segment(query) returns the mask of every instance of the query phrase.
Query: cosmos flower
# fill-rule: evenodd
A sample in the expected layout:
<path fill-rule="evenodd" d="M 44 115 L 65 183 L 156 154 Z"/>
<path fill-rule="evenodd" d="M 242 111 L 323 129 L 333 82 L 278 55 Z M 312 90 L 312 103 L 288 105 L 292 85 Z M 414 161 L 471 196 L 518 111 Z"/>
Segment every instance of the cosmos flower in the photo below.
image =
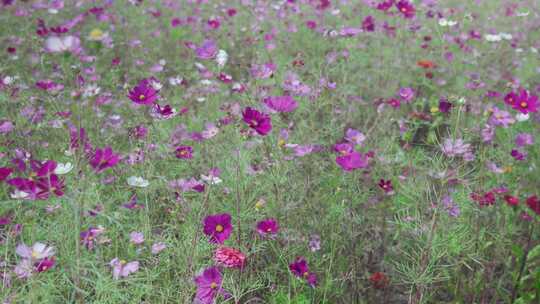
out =
<path fill-rule="evenodd" d="M 130 242 L 136 245 L 139 245 L 144 243 L 144 234 L 141 232 L 135 231 L 130 233 Z"/>
<path fill-rule="evenodd" d="M 393 186 L 391 180 L 388 180 L 380 179 L 378 186 L 387 194 L 392 194 L 393 192 Z"/>
<path fill-rule="evenodd" d="M 91 157 L 90 164 L 97 174 L 109 168 L 111 168 L 117 165 L 120 160 L 119 154 L 115 154 L 110 146 L 103 148 L 98 148 L 94 151 L 94 155 Z"/>
<path fill-rule="evenodd" d="M 0 167 L 0 182 L 5 180 L 10 176 L 13 171 L 13 169 L 8 167 Z"/>
<path fill-rule="evenodd" d="M 127 262 L 123 260 L 116 258 L 112 259 L 109 264 L 112 268 L 112 272 L 114 280 L 119 280 L 120 278 L 124 278 L 135 272 L 139 271 L 139 262 L 137 261 Z"/>
<path fill-rule="evenodd" d="M 415 96 L 415 91 L 411 88 L 409 87 L 400 88 L 400 89 L 398 93 L 399 97 L 404 101 L 407 102 L 407 103 L 412 101 L 413 100 Z"/>
<path fill-rule="evenodd" d="M 258 222 L 256 226 L 257 230 L 258 233 L 262 236 L 272 236 L 276 235 L 279 231 L 279 225 L 276 219 L 272 218 L 269 218 Z"/>
<path fill-rule="evenodd" d="M 506 195 L 505 194 L 504 199 L 509 206 L 517 206 L 519 203 L 519 198 L 511 195 Z"/>
<path fill-rule="evenodd" d="M 149 181 L 139 176 L 130 176 L 127 180 L 128 185 L 129 185 L 134 187 L 145 188 L 149 186 Z"/>
<path fill-rule="evenodd" d="M 218 54 L 219 50 L 215 41 L 211 40 L 205 40 L 201 45 L 201 46 L 196 48 L 195 51 L 196 57 L 203 60 L 207 60 L 215 58 Z"/>
<path fill-rule="evenodd" d="M 56 36 L 52 36 L 48 37 L 45 41 L 44 47 L 45 51 L 52 53 L 57 53 L 70 52 L 76 54 L 81 51 L 81 43 L 80 39 L 72 35 L 62 36 L 63 37 Z"/>
<path fill-rule="evenodd" d="M 295 110 L 298 106 L 298 104 L 294 99 L 293 97 L 289 96 L 271 96 L 264 99 L 263 103 L 271 109 L 277 112 L 291 112 Z"/>
<path fill-rule="evenodd" d="M 191 159 L 193 156 L 193 148 L 190 146 L 180 146 L 176 148 L 175 153 L 176 158 L 181 159 Z"/>
<path fill-rule="evenodd" d="M 222 287 L 222 275 L 217 267 L 209 267 L 194 279 L 197 289 L 194 301 L 194 304 L 215 304 L 216 299 L 219 294 L 227 298 L 229 295 Z"/>
<path fill-rule="evenodd" d="M 365 168 L 367 168 L 368 164 L 368 159 L 367 155 L 363 155 L 358 152 L 354 151 L 347 154 L 339 156 L 336 157 L 336 163 L 345 171 L 352 171 L 356 169 Z"/>
<path fill-rule="evenodd" d="M 40 242 L 36 242 L 36 243 L 30 247 L 24 244 L 19 244 L 16 248 L 16 252 L 21 258 L 25 259 L 29 259 L 35 261 L 50 257 L 52 257 L 55 253 L 55 249 L 52 247 Z"/>
<path fill-rule="evenodd" d="M 161 242 L 157 242 L 159 243 L 154 243 L 151 248 L 151 252 L 153 255 L 157 255 L 158 254 L 162 251 L 167 247 L 165 243 Z"/>
<path fill-rule="evenodd" d="M 540 199 L 535 195 L 531 195 L 533 196 L 528 197 L 526 201 L 527 206 L 538 215 L 540 215 Z"/>
<path fill-rule="evenodd" d="M 400 0 L 395 4 L 400 13 L 406 18 L 409 19 L 414 17 L 416 12 L 415 8 L 412 3 L 406 0 Z"/>
<path fill-rule="evenodd" d="M 210 237 L 209 241 L 212 243 L 223 244 L 225 240 L 229 238 L 232 231 L 233 227 L 231 223 L 231 216 L 227 213 L 220 214 L 210 215 L 206 217 L 203 222 L 203 230 L 206 235 Z"/>
<path fill-rule="evenodd" d="M 92 250 L 94 247 L 97 240 L 97 237 L 102 234 L 105 230 L 101 227 L 89 227 L 88 229 L 80 232 L 80 238 L 82 245 L 86 247 L 88 250 Z"/>
<path fill-rule="evenodd" d="M 297 257 L 289 266 L 290 271 L 297 277 L 305 279 L 311 287 L 315 287 L 317 284 L 317 279 L 316 275 L 310 272 L 308 267 L 307 262 L 304 257 Z"/>
<path fill-rule="evenodd" d="M 250 107 L 246 107 L 242 113 L 243 118 L 244 122 L 248 124 L 250 128 L 254 129 L 258 134 L 263 136 L 268 134 L 272 130 L 272 126 L 271 119 L 269 115 L 258 111 Z"/>
<path fill-rule="evenodd" d="M 133 89 L 129 91 L 128 97 L 135 103 L 143 105 L 152 105 L 158 100 L 159 96 L 159 91 L 152 84 L 152 79 L 142 79 Z"/>
<path fill-rule="evenodd" d="M 388 286 L 389 282 L 389 278 L 382 272 L 374 272 L 369 278 L 369 280 L 374 288 L 377 289 L 383 289 Z"/>
<path fill-rule="evenodd" d="M 454 140 L 450 138 L 447 138 L 441 146 L 441 150 L 445 155 L 449 157 L 453 157 L 466 154 L 466 153 L 470 153 L 470 148 L 471 150 L 470 144 L 465 144 L 463 140 L 461 139 L 456 139 Z"/>
<path fill-rule="evenodd" d="M 492 113 L 489 119 L 489 124 L 496 126 L 503 126 L 501 127 L 506 128 L 508 127 L 516 121 L 511 115 L 509 112 L 502 110 L 501 111 L 498 107 L 494 107 L 491 109 Z"/>
<path fill-rule="evenodd" d="M 513 102 L 512 106 L 514 110 L 515 109 L 519 111 L 523 114 L 527 114 L 530 112 L 537 112 L 540 105 L 538 102 L 538 97 L 534 95 L 529 95 L 529 94 L 526 90 L 522 89 L 521 89 L 517 98 L 513 97 L 509 99 L 514 101 Z M 505 100 L 506 102 L 506 97 Z"/>
<path fill-rule="evenodd" d="M 19 244 L 16 248 L 16 252 L 22 259 L 16 266 L 14 269 L 15 274 L 20 278 L 27 278 L 31 276 L 35 272 L 43 272 L 53 267 L 55 263 L 55 259 L 53 256 L 55 252 L 54 248 L 43 243 L 37 242 L 31 247 L 24 244 Z"/>
<path fill-rule="evenodd" d="M 371 16 L 366 16 L 362 22 L 362 29 L 367 32 L 373 32 L 375 29 L 375 19 Z"/>
<path fill-rule="evenodd" d="M 224 246 L 220 246 L 215 250 L 213 258 L 214 262 L 218 265 L 228 268 L 242 268 L 245 264 L 246 260 L 246 256 L 240 251 L 236 249 Z"/>
<path fill-rule="evenodd" d="M 366 138 L 364 134 L 361 132 L 357 130 L 350 128 L 348 129 L 347 130 L 344 139 L 351 143 L 358 145 L 362 145 Z"/>
<path fill-rule="evenodd" d="M 521 147 L 522 147 L 535 144 L 534 143 L 534 138 L 531 134 L 527 133 L 520 133 L 516 136 L 515 140 L 516 146 Z"/>

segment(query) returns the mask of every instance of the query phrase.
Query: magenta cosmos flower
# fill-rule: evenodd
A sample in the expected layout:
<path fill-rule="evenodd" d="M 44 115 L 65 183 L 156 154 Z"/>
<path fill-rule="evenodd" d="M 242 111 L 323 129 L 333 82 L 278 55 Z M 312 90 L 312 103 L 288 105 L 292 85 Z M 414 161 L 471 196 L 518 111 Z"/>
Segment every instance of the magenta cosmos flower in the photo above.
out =
<path fill-rule="evenodd" d="M 277 112 L 291 112 L 295 110 L 298 106 L 298 104 L 294 98 L 290 96 L 271 96 L 269 97 L 268 97 L 263 100 L 264 104 L 270 108 L 271 109 Z"/>
<path fill-rule="evenodd" d="M 229 238 L 233 228 L 231 222 L 231 218 L 230 214 L 224 213 L 222 214 L 210 215 L 206 217 L 203 222 L 204 228 L 204 233 L 210 237 L 210 242 L 212 243 L 223 244 L 225 240 Z"/>
<path fill-rule="evenodd" d="M 415 15 L 415 8 L 412 3 L 406 0 L 402 0 L 398 2 L 397 1 L 396 6 L 397 8 L 404 17 L 408 19 L 413 18 Z"/>
<path fill-rule="evenodd" d="M 180 146 L 176 148 L 175 153 L 176 158 L 183 159 L 191 159 L 193 156 L 193 148 L 190 146 Z"/>
<path fill-rule="evenodd" d="M 537 112 L 539 105 L 538 101 L 538 97 L 534 95 L 530 95 L 525 89 L 521 89 L 518 96 L 517 94 L 512 97 L 508 98 L 508 94 L 507 96 L 508 100 L 513 100 L 512 108 L 517 110 L 524 114 L 531 112 Z"/>
<path fill-rule="evenodd" d="M 289 268 L 292 273 L 297 277 L 305 279 L 311 287 L 315 287 L 317 284 L 317 278 L 315 274 L 311 273 L 307 264 L 307 262 L 304 257 L 297 257 L 295 261 L 293 263 L 289 264 Z"/>
<path fill-rule="evenodd" d="M 269 115 L 258 111 L 250 107 L 246 107 L 242 113 L 244 122 L 248 124 L 250 128 L 254 129 L 257 133 L 263 136 L 268 134 L 272 129 L 271 119 Z"/>
<path fill-rule="evenodd" d="M 276 235 L 278 233 L 279 229 L 279 225 L 276 219 L 270 218 L 261 221 L 257 223 L 257 232 L 262 236 Z"/>
<path fill-rule="evenodd" d="M 345 171 L 352 171 L 356 169 L 365 168 L 368 166 L 368 159 L 367 155 L 363 155 L 360 153 L 356 151 L 352 151 L 352 152 L 339 156 L 336 157 L 336 163 Z"/>
<path fill-rule="evenodd" d="M 198 276 L 194 280 L 197 287 L 196 296 L 195 294 L 194 304 L 214 304 L 217 297 L 220 294 L 225 297 L 229 297 L 229 295 L 222 287 L 222 275 L 217 267 L 211 267 L 206 269 Z"/>
<path fill-rule="evenodd" d="M 108 168 L 114 167 L 120 160 L 119 154 L 114 154 L 112 148 L 108 146 L 102 149 L 101 148 L 97 148 L 94 153 L 90 161 L 90 164 L 94 170 L 98 173 L 103 171 Z"/>
<path fill-rule="evenodd" d="M 151 79 L 143 79 L 131 90 L 129 92 L 128 97 L 134 102 L 138 104 L 146 105 L 150 105 L 154 104 L 159 97 L 158 93 L 159 91 L 152 86 Z"/>

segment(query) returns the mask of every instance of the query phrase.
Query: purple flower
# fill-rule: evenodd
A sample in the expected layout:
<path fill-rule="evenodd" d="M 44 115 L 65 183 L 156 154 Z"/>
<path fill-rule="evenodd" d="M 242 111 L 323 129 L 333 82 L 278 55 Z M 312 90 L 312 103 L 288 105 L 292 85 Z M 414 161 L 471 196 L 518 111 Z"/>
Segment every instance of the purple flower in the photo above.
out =
<path fill-rule="evenodd" d="M 527 133 L 521 133 L 517 135 L 515 139 L 515 142 L 518 147 L 523 147 L 529 145 L 533 145 L 534 143 L 534 138 L 531 134 Z"/>
<path fill-rule="evenodd" d="M 100 227 L 94 228 L 96 227 L 90 227 L 86 230 L 81 232 L 80 234 L 80 238 L 81 242 L 88 250 L 92 250 L 94 247 L 96 240 L 97 237 L 104 232 L 104 228 Z"/>
<path fill-rule="evenodd" d="M 137 261 L 127 262 L 123 260 L 119 260 L 118 258 L 113 258 L 115 259 L 111 260 L 109 265 L 112 267 L 112 271 L 113 277 L 116 280 L 120 279 L 121 277 L 125 277 L 124 278 L 128 276 L 132 273 L 137 272 L 139 269 L 139 262 Z"/>
<path fill-rule="evenodd" d="M 529 95 L 529 94 L 526 90 L 522 89 L 521 89 L 518 96 L 513 101 L 512 107 L 517 110 L 524 114 L 526 114 L 530 112 L 537 112 L 540 105 L 538 102 L 538 97 L 534 95 Z"/>
<path fill-rule="evenodd" d="M 456 139 L 454 140 L 449 138 L 444 141 L 445 142 L 441 145 L 441 149 L 444 154 L 449 157 L 453 157 L 470 153 L 470 144 L 465 144 L 463 140 L 461 139 Z"/>
<path fill-rule="evenodd" d="M 291 112 L 295 110 L 298 106 L 298 104 L 294 99 L 293 97 L 289 96 L 272 96 L 265 98 L 263 101 L 266 106 L 267 106 L 271 109 L 277 112 Z"/>
<path fill-rule="evenodd" d="M 368 159 L 367 155 L 363 155 L 359 152 L 353 151 L 353 152 L 340 156 L 336 156 L 336 163 L 345 171 L 352 171 L 356 169 L 362 168 L 366 168 L 368 165 Z"/>
<path fill-rule="evenodd" d="M 439 106 L 438 107 L 440 112 L 445 113 L 449 113 L 451 109 L 453 106 L 453 104 L 449 102 L 445 99 L 441 99 L 439 102 Z"/>
<path fill-rule="evenodd" d="M 120 160 L 119 154 L 115 154 L 110 146 L 108 146 L 103 149 L 99 148 L 96 149 L 90 161 L 90 164 L 97 174 L 109 168 L 111 168 L 117 165 Z"/>
<path fill-rule="evenodd" d="M 190 146 L 180 146 L 176 148 L 175 153 L 176 158 L 183 159 L 191 159 L 193 156 L 193 148 Z"/>
<path fill-rule="evenodd" d="M 367 32 L 373 32 L 375 29 L 375 19 L 371 16 L 366 16 L 362 22 L 362 29 Z"/>
<path fill-rule="evenodd" d="M 250 128 L 254 129 L 257 133 L 264 136 L 268 134 L 272 129 L 271 119 L 269 115 L 258 111 L 250 107 L 244 109 L 242 114 L 244 122 L 248 124 Z"/>
<path fill-rule="evenodd" d="M 297 257 L 295 261 L 293 263 L 289 264 L 289 268 L 292 273 L 297 277 L 306 279 L 306 280 L 311 287 L 315 287 L 317 284 L 317 279 L 316 275 L 311 273 L 307 264 L 307 262 L 304 257 Z"/>
<path fill-rule="evenodd" d="M 364 142 L 366 138 L 364 134 L 357 130 L 349 128 L 346 132 L 345 136 L 345 140 L 346 140 L 354 144 L 360 145 Z"/>
<path fill-rule="evenodd" d="M 143 243 L 144 243 L 144 233 L 135 231 L 130 233 L 130 239 L 131 243 L 136 244 L 134 245 L 139 245 Z"/>
<path fill-rule="evenodd" d="M 217 296 L 221 294 L 225 297 L 229 296 L 227 292 L 222 288 L 222 275 L 217 267 L 211 267 L 206 269 L 198 276 L 194 280 L 197 287 L 196 296 L 195 294 L 194 304 L 214 304 Z"/>
<path fill-rule="evenodd" d="M 409 87 L 400 88 L 400 89 L 398 94 L 401 99 L 406 102 L 410 102 L 414 99 L 415 95 L 415 91 L 411 88 Z"/>
<path fill-rule="evenodd" d="M 515 120 L 509 112 L 502 110 L 498 109 L 497 107 L 493 107 L 492 110 L 492 114 L 489 119 L 489 123 L 495 126 L 503 126 L 503 128 L 507 128 L 507 127 L 515 122 Z"/>
<path fill-rule="evenodd" d="M 257 223 L 257 232 L 262 236 L 272 236 L 277 234 L 279 230 L 279 225 L 276 219 L 270 218 L 261 221 Z"/>
<path fill-rule="evenodd" d="M 460 209 L 458 205 L 454 203 L 454 202 L 451 196 L 449 195 L 447 195 L 443 197 L 442 202 L 443 206 L 451 217 L 455 217 L 459 216 L 460 212 Z"/>
<path fill-rule="evenodd" d="M 211 40 L 205 40 L 201 45 L 201 46 L 195 49 L 196 56 L 200 59 L 205 60 L 213 59 L 217 54 L 219 50 L 215 41 Z"/>
<path fill-rule="evenodd" d="M 55 253 L 54 248 L 43 243 L 37 242 L 31 247 L 24 244 L 19 244 L 16 248 L 16 252 L 21 258 L 25 259 L 29 259 L 35 261 L 50 257 L 52 257 Z"/>
<path fill-rule="evenodd" d="M 511 155 L 515 160 L 520 161 L 524 161 L 526 159 L 527 155 L 527 153 L 526 152 L 522 152 L 516 149 L 512 149 L 511 151 Z"/>
<path fill-rule="evenodd" d="M 204 233 L 210 237 L 210 242 L 212 243 L 223 244 L 225 240 L 229 238 L 233 228 L 231 222 L 231 216 L 227 212 L 222 214 L 210 215 L 206 217 L 203 222 L 204 228 Z"/>
<path fill-rule="evenodd" d="M 166 249 L 166 244 L 162 242 L 157 242 L 159 243 L 154 243 L 151 248 L 151 253 L 155 255 L 159 254 L 159 253 L 165 249 Z"/>
<path fill-rule="evenodd" d="M 153 105 L 159 97 L 158 92 L 152 84 L 153 79 L 142 79 L 133 89 L 129 91 L 128 97 L 134 102 L 138 104 L 145 105 Z"/>
<path fill-rule="evenodd" d="M 484 128 L 481 131 L 482 141 L 487 143 L 491 143 L 495 135 L 495 128 L 490 124 L 486 124 Z"/>
<path fill-rule="evenodd" d="M 404 17 L 408 19 L 413 18 L 415 15 L 415 8 L 413 5 L 413 4 L 406 0 L 401 0 L 395 4 L 397 8 Z"/>

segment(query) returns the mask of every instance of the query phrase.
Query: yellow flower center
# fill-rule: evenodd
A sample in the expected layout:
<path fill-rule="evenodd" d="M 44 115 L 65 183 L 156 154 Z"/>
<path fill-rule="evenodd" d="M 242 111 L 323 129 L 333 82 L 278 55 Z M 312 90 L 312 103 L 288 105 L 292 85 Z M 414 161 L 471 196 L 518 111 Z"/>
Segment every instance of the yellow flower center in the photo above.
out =
<path fill-rule="evenodd" d="M 96 40 L 101 40 L 103 36 L 103 31 L 100 31 L 102 30 L 96 28 L 91 31 L 89 35 L 91 39 Z"/>
<path fill-rule="evenodd" d="M 34 260 L 35 259 L 39 256 L 39 253 L 35 251 L 32 251 L 31 256 Z"/>
<path fill-rule="evenodd" d="M 221 232 L 225 229 L 224 228 L 223 226 L 218 224 L 215 228 L 216 232 Z"/>
<path fill-rule="evenodd" d="M 143 94 L 141 94 L 139 97 L 140 100 L 143 100 L 147 97 Z"/>
<path fill-rule="evenodd" d="M 524 101 L 520 103 L 520 106 L 523 108 L 527 108 L 528 104 L 528 103 Z"/>
<path fill-rule="evenodd" d="M 431 107 L 430 111 L 432 112 L 430 113 L 435 113 L 439 112 L 439 108 L 435 106 L 433 106 L 434 107 Z"/>
<path fill-rule="evenodd" d="M 216 289 L 218 286 L 218 284 L 214 282 L 213 281 L 210 285 L 211 290 L 212 289 Z"/>
<path fill-rule="evenodd" d="M 309 271 L 308 273 L 307 271 L 303 273 L 303 277 L 306 278 L 309 276 Z"/>

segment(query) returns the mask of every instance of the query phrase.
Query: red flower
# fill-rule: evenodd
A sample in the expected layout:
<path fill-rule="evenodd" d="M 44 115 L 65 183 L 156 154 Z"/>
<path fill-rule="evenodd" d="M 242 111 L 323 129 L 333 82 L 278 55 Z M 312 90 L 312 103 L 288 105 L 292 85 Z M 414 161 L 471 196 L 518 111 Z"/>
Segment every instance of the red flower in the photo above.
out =
<path fill-rule="evenodd" d="M 219 265 L 228 268 L 241 268 L 245 265 L 246 257 L 242 252 L 233 248 L 223 246 L 216 249 L 213 259 Z"/>
<path fill-rule="evenodd" d="M 508 205 L 513 206 L 517 206 L 519 203 L 519 198 L 518 198 L 514 196 L 509 195 L 505 195 L 504 198 Z"/>
<path fill-rule="evenodd" d="M 382 272 L 376 272 L 372 274 L 369 279 L 372 284 L 374 288 L 379 289 L 384 289 L 389 283 L 389 278 Z"/>
<path fill-rule="evenodd" d="M 534 211 L 537 215 L 540 215 L 540 201 L 536 195 L 534 195 L 527 198 L 526 202 L 530 209 Z"/>

